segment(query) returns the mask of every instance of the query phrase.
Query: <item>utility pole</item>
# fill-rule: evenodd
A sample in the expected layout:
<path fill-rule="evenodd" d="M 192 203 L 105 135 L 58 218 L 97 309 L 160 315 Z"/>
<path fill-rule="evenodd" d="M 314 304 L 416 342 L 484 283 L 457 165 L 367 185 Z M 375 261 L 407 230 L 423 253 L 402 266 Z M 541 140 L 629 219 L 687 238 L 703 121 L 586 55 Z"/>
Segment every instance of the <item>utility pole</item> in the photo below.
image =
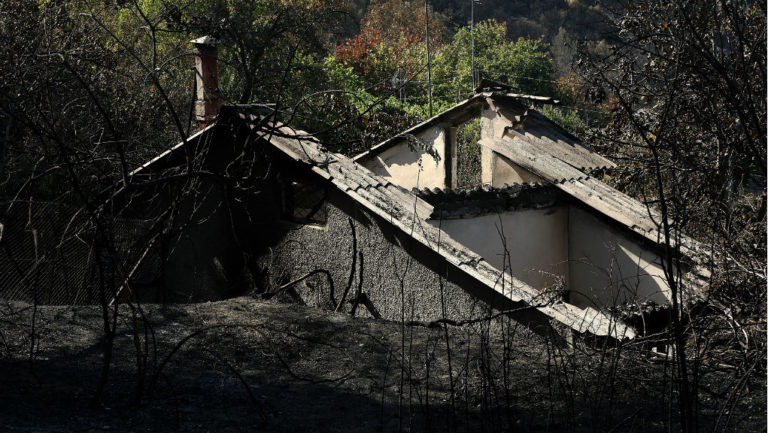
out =
<path fill-rule="evenodd" d="M 474 61 L 474 30 L 473 26 L 474 22 L 474 6 L 475 0 L 470 0 L 471 6 L 471 22 L 470 26 L 471 40 L 471 64 L 472 86 L 472 92 L 476 88 L 475 77 L 474 68 L 475 70 Z"/>
<path fill-rule="evenodd" d="M 470 0 L 471 6 L 471 22 L 470 26 L 471 40 L 471 64 L 472 86 L 472 91 L 474 94 L 474 91 L 477 86 L 475 72 L 475 62 L 474 53 L 475 49 L 474 38 L 474 5 L 476 2 L 480 5 L 480 0 Z"/>
<path fill-rule="evenodd" d="M 429 26 L 429 17 L 428 0 L 425 0 L 425 14 L 426 30 L 426 34 L 425 41 L 426 39 L 427 60 L 428 82 L 429 115 L 430 119 L 433 115 L 432 93 L 431 72 L 431 58 L 429 41 L 430 37 Z"/>

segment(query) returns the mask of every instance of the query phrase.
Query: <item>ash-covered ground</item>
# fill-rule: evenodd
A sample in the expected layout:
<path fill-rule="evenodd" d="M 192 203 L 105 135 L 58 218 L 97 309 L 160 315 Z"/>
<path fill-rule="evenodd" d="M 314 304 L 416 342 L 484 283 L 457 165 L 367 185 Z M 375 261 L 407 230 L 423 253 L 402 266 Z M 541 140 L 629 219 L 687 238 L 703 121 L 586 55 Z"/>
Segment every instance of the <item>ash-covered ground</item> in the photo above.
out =
<path fill-rule="evenodd" d="M 611 431 L 679 431 L 673 363 L 651 354 L 644 343 L 579 342 L 568 350 L 510 321 L 501 320 L 493 328 L 482 322 L 460 327 L 430 327 L 354 317 L 308 307 L 242 297 L 220 302 L 180 305 L 143 305 L 141 311 L 120 306 L 111 367 L 101 400 L 93 401 L 103 366 L 103 318 L 100 306 L 56 307 L 3 302 L 0 310 L 0 431 L 49 432 L 251 432 L 340 432 Z M 702 431 L 765 431 L 766 413 L 765 375 L 754 369 L 747 374 L 729 365 L 703 359 L 698 363 L 699 427 Z"/>

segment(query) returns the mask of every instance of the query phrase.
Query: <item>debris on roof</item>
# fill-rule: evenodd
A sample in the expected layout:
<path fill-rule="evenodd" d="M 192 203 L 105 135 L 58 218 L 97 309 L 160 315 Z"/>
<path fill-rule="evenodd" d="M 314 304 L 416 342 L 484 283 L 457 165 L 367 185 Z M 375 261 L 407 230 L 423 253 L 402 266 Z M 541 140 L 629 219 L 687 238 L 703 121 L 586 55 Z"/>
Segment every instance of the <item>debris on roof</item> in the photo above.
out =
<path fill-rule="evenodd" d="M 556 99 L 549 97 L 511 93 L 515 89 L 510 85 L 488 79 L 489 78 L 483 78 L 475 90 L 475 93 L 486 93 L 493 92 L 518 99 L 528 100 L 546 104 L 559 105 L 560 101 Z"/>
<path fill-rule="evenodd" d="M 502 187 L 479 186 L 454 189 L 425 188 L 412 190 L 415 194 L 434 206 L 433 219 L 441 218 L 446 219 L 465 218 L 511 210 L 548 208 L 555 205 L 560 194 L 556 188 L 549 184 L 542 183 L 530 184 L 520 184 L 506 185 Z"/>

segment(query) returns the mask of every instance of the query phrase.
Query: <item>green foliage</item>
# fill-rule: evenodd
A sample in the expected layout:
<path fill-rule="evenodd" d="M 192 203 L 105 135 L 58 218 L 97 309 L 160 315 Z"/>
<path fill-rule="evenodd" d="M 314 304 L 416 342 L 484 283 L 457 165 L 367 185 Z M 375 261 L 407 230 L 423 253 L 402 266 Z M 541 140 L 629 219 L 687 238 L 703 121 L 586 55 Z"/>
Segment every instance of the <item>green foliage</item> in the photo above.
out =
<path fill-rule="evenodd" d="M 508 41 L 506 24 L 490 20 L 476 24 L 474 28 L 474 59 L 475 67 L 483 77 L 511 85 L 515 90 L 524 93 L 540 95 L 553 95 L 554 88 L 552 83 L 554 68 L 545 51 L 547 47 L 541 40 L 519 39 L 515 41 Z M 458 30 L 450 44 L 446 45 L 435 57 L 434 68 L 435 95 L 439 98 L 454 101 L 472 93 L 472 34 L 469 27 L 463 27 Z"/>
<path fill-rule="evenodd" d="M 427 91 L 426 48 L 424 42 L 416 43 L 404 33 L 396 40 L 392 35 L 386 41 L 380 36 L 382 31 L 368 25 L 360 35 L 347 41 L 343 47 L 337 47 L 335 59 L 324 59 L 324 74 L 333 88 L 345 91 L 343 97 L 361 113 L 367 109 L 359 104 L 377 104 L 374 111 L 385 111 L 390 114 L 411 119 L 410 123 L 430 117 Z M 512 41 L 507 38 L 507 24 L 494 21 L 484 21 L 474 27 L 475 51 L 475 69 L 481 71 L 483 77 L 509 84 L 518 92 L 541 95 L 555 95 L 554 67 L 546 52 L 547 46 L 542 40 L 520 39 Z M 450 43 L 434 48 L 432 65 L 433 114 L 439 113 L 472 94 L 472 34 L 469 27 L 462 27 L 456 32 Z M 414 81 L 405 85 L 406 100 L 400 101 L 387 95 L 395 94 L 389 81 L 400 70 L 400 77 Z M 576 124 L 578 119 L 571 114 L 562 117 L 565 124 Z M 370 122 L 377 118 L 371 113 L 364 118 Z M 364 92 L 359 88 L 363 82 L 367 86 Z M 301 78 L 296 78 L 295 83 L 302 83 Z M 317 70 L 312 75 L 319 75 Z"/>
<path fill-rule="evenodd" d="M 606 10 L 618 7 L 618 3 L 608 3 L 595 0 L 540 0 L 533 2 L 525 0 L 484 0 L 474 5 L 474 16 L 475 22 L 492 19 L 508 23 L 509 38 L 516 39 L 520 37 L 536 39 L 542 37 L 548 42 L 553 40 L 561 27 L 568 31 L 576 41 L 598 41 L 610 35 L 614 30 L 604 15 Z M 471 15 L 470 11 L 471 5 L 469 1 L 443 0 L 430 0 L 430 5 L 438 12 L 442 12 L 449 16 L 452 22 L 463 26 L 469 23 Z M 362 10 L 371 2 L 367 0 L 350 0 L 350 3 Z"/>
<path fill-rule="evenodd" d="M 583 114 L 577 109 L 562 108 L 550 105 L 544 105 L 538 109 L 541 113 L 565 129 L 577 135 L 582 134 L 587 130 L 588 126 L 583 117 Z"/>
<path fill-rule="evenodd" d="M 334 56 L 329 55 L 323 59 L 322 68 L 322 72 L 326 74 L 329 86 L 335 89 L 346 89 L 344 90 L 360 89 L 363 87 L 362 82 L 358 76 L 355 73 L 353 68 L 337 61 Z"/>
<path fill-rule="evenodd" d="M 428 103 L 422 104 L 403 103 L 395 99 L 398 108 L 408 115 L 420 119 L 425 120 L 429 118 L 429 107 Z M 433 101 L 433 116 L 448 109 L 453 105 L 453 101 L 447 101 L 437 99 Z"/>
<path fill-rule="evenodd" d="M 401 79 L 409 79 L 415 76 L 426 58 L 426 16 L 423 4 L 393 0 L 374 0 L 368 7 L 362 21 L 359 33 L 336 46 L 335 55 L 338 60 L 352 66 L 371 92 L 382 94 L 391 88 L 390 81 L 396 75 Z M 447 20 L 442 14 L 436 13 L 429 7 L 429 39 L 432 50 L 437 49 L 447 38 Z"/>
<path fill-rule="evenodd" d="M 481 135 L 481 126 L 480 119 L 478 118 L 469 121 L 459 127 L 457 133 L 457 187 L 472 186 L 481 184 L 481 150 L 478 143 Z"/>

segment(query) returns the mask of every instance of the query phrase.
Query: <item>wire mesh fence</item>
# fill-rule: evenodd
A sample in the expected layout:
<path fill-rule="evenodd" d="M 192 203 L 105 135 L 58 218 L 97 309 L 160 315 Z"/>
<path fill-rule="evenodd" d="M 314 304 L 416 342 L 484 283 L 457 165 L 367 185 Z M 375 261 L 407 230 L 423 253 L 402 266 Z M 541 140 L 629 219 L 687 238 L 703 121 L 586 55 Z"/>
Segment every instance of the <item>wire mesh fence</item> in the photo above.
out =
<path fill-rule="evenodd" d="M 55 202 L 19 201 L 4 205 L 6 212 L 2 219 L 0 246 L 0 298 L 4 299 L 55 305 L 89 304 L 103 302 L 104 297 L 114 296 L 114 293 L 103 293 L 104 287 L 113 287 L 113 292 L 118 289 L 126 272 L 142 253 L 150 226 L 148 221 L 132 219 L 110 218 L 101 226 L 103 242 L 101 247 L 97 247 L 96 236 L 96 227 L 91 218 L 81 209 Z M 139 272 L 134 273 L 133 279 L 138 286 L 150 285 L 160 263 L 159 253 L 154 248 L 144 258 Z M 99 260 L 111 262 L 107 273 L 98 266 Z M 113 279 L 109 284 L 103 284 L 106 279 Z"/>

